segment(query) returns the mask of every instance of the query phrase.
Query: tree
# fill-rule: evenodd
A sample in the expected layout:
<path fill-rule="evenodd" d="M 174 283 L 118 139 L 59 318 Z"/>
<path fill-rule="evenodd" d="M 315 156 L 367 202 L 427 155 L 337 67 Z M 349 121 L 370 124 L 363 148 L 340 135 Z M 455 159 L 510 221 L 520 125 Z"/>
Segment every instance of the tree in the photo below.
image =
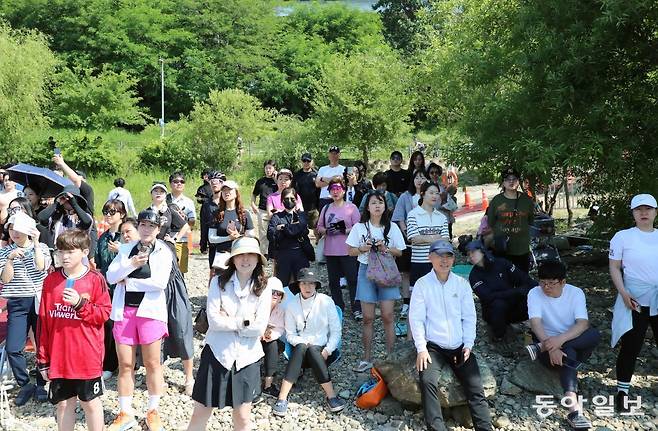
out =
<path fill-rule="evenodd" d="M 43 114 L 43 107 L 47 102 L 49 80 L 56 63 L 56 59 L 50 50 L 44 37 L 35 31 L 16 31 L 0 21 L 0 146 L 3 150 L 3 160 L 8 161 L 17 161 L 22 159 L 33 150 L 28 148 L 24 138 L 31 131 L 37 128 L 47 126 L 48 120 Z"/>
<path fill-rule="evenodd" d="M 391 148 L 398 137 L 407 133 L 409 129 L 408 119 L 414 102 L 408 95 L 406 77 L 408 73 L 401 61 L 390 51 L 381 50 L 377 52 L 363 53 L 349 57 L 337 56 L 323 67 L 321 79 L 317 83 L 317 95 L 313 103 L 315 111 L 313 116 L 318 132 L 329 142 L 358 149 L 366 163 L 372 150 L 376 148 Z"/>
<path fill-rule="evenodd" d="M 189 125 L 174 139 L 179 139 L 192 148 L 194 153 L 203 155 L 207 165 L 216 167 L 223 170 L 228 170 L 236 166 L 238 159 L 238 136 L 245 142 L 255 143 L 271 133 L 275 113 L 262 108 L 258 99 L 240 90 L 230 89 L 220 91 L 212 90 L 207 102 L 197 103 L 189 116 Z"/>
<path fill-rule="evenodd" d="M 425 38 L 421 37 L 423 33 L 422 23 L 419 15 L 428 8 L 430 0 L 380 0 L 372 6 L 379 13 L 384 29 L 384 34 L 388 43 L 395 48 L 407 53 L 412 53 L 421 47 Z"/>
<path fill-rule="evenodd" d="M 137 80 L 131 77 L 125 72 L 117 73 L 107 69 L 94 76 L 91 69 L 79 69 L 74 72 L 67 68 L 59 74 L 59 85 L 54 88 L 52 106 L 50 113 L 54 126 L 68 128 L 81 128 L 89 130 L 106 130 L 119 126 L 144 126 L 148 117 L 138 105 L 140 99 L 136 94 L 135 88 L 137 84 Z"/>
<path fill-rule="evenodd" d="M 491 0 L 438 2 L 424 24 L 441 29 L 434 34 L 431 47 L 421 57 L 417 71 L 416 89 L 429 113 L 444 126 L 456 128 L 462 138 L 449 148 L 452 159 L 465 166 L 495 170 L 511 163 L 527 174 L 533 186 L 564 180 L 565 172 L 572 172 L 582 179 L 590 200 L 599 201 L 605 214 L 598 222 L 618 224 L 629 217 L 625 207 L 631 194 L 656 188 L 655 167 L 658 151 L 656 128 L 658 77 L 656 66 L 658 62 L 658 5 L 650 0 L 633 0 L 538 2 Z M 623 184 L 609 172 L 623 173 Z"/>

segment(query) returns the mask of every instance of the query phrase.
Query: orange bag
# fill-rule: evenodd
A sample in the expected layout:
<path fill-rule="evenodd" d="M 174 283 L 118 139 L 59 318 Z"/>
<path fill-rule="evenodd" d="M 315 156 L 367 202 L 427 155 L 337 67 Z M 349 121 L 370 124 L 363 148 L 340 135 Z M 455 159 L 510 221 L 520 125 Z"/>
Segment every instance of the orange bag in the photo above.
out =
<path fill-rule="evenodd" d="M 356 406 L 362 409 L 371 409 L 377 406 L 385 398 L 388 393 L 388 389 L 382 377 L 375 367 L 371 367 L 371 372 L 372 378 L 361 386 L 357 392 L 357 394 L 355 402 Z"/>

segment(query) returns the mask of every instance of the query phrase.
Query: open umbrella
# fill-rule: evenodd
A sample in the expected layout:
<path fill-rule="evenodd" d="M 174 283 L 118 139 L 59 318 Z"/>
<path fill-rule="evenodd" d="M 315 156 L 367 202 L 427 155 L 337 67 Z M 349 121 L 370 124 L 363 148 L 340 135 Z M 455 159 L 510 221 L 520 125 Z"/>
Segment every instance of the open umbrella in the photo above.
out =
<path fill-rule="evenodd" d="M 74 185 L 70 180 L 59 175 L 50 169 L 38 167 L 26 164 L 20 163 L 6 169 L 8 171 L 10 179 L 15 182 L 34 189 L 41 197 L 53 197 L 60 193 L 66 185 Z"/>

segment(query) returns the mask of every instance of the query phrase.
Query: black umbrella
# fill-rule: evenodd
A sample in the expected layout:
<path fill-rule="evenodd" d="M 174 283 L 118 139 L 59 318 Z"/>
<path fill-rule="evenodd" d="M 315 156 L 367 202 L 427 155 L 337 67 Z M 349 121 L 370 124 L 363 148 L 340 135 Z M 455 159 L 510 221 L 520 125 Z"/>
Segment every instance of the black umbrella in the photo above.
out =
<path fill-rule="evenodd" d="M 26 164 L 20 163 L 6 169 L 8 170 L 10 180 L 31 188 L 42 197 L 55 197 L 62 191 L 65 186 L 74 184 L 70 180 L 59 175 L 50 169 L 38 167 Z"/>

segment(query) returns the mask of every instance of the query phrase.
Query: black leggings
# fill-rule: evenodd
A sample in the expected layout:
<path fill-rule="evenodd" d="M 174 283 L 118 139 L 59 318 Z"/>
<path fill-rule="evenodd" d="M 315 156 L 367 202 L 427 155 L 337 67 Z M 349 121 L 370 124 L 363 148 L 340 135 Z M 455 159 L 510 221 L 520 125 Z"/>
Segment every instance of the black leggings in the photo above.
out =
<path fill-rule="evenodd" d="M 280 352 L 279 348 L 280 342 L 279 340 L 273 340 L 268 342 L 261 340 L 262 347 L 265 355 L 263 359 L 264 369 L 264 377 L 273 377 L 276 371 Z"/>
<path fill-rule="evenodd" d="M 623 382 L 630 382 L 634 373 L 636 361 L 644 342 L 645 335 L 649 325 L 651 325 L 654 336 L 654 340 L 658 345 L 658 316 L 649 316 L 650 307 L 641 307 L 641 312 L 632 311 L 633 328 L 621 337 L 621 347 L 617 358 L 616 367 L 616 372 L 617 380 Z"/>
<path fill-rule="evenodd" d="M 358 262 L 356 257 L 348 256 L 326 256 L 326 263 L 331 294 L 334 303 L 344 311 L 345 305 L 340 285 L 340 275 L 344 274 L 348 284 L 350 300 L 350 304 L 352 312 L 361 311 L 360 301 L 355 300 L 358 269 Z"/>
<path fill-rule="evenodd" d="M 319 384 L 323 384 L 331 381 L 328 366 L 332 357 L 336 352 L 325 361 L 321 354 L 324 346 L 308 345 L 301 343 L 293 347 L 292 353 L 286 368 L 284 380 L 295 384 L 301 372 L 302 368 L 311 368 Z"/>

